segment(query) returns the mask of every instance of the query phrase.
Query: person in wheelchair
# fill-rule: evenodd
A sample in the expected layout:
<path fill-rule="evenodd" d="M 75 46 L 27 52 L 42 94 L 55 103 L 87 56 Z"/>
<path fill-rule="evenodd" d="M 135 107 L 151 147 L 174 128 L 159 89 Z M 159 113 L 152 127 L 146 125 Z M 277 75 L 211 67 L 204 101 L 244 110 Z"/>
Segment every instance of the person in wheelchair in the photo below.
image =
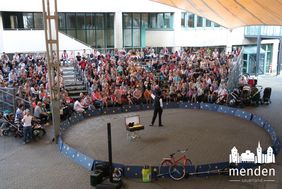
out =
<path fill-rule="evenodd" d="M 48 121 L 48 113 L 43 111 L 42 106 L 42 102 L 40 101 L 38 101 L 36 107 L 34 109 L 34 116 L 37 120 L 38 118 L 42 124 L 46 124 Z"/>

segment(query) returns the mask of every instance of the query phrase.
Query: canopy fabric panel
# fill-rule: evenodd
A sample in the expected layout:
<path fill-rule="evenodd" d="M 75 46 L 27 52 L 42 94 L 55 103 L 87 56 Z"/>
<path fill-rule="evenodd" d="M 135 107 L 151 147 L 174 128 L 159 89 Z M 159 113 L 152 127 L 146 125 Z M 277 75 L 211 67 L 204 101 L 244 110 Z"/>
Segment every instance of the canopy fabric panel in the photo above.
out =
<path fill-rule="evenodd" d="M 164 4 L 184 10 L 206 18 L 215 22 L 227 28 L 233 29 L 234 28 L 251 25 L 282 25 L 282 0 L 151 0 L 153 1 Z"/>

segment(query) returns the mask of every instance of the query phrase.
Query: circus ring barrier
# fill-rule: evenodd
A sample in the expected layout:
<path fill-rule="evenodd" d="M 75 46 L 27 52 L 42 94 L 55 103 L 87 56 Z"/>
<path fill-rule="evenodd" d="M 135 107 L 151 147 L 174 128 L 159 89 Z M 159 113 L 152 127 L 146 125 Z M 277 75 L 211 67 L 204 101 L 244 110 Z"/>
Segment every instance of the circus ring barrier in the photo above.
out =
<path fill-rule="evenodd" d="M 92 110 L 88 110 L 82 114 L 76 114 L 72 115 L 69 119 L 61 123 L 60 127 L 61 133 L 59 137 L 58 144 L 58 148 L 59 152 L 63 154 L 70 159 L 75 163 L 83 167 L 88 171 L 93 171 L 95 168 L 95 164 L 101 162 L 106 162 L 86 155 L 65 143 L 63 140 L 62 134 L 69 128 L 75 125 L 79 122 L 88 118 L 96 117 L 102 115 L 106 115 L 141 111 L 152 110 L 153 106 L 150 104 L 145 105 L 135 105 L 119 107 L 113 107 L 104 109 Z M 196 109 L 221 113 L 237 117 L 254 123 L 258 126 L 262 128 L 269 134 L 271 138 L 273 151 L 276 156 L 281 148 L 281 143 L 275 131 L 269 122 L 263 118 L 259 116 L 243 110 L 239 109 L 215 104 L 199 103 L 180 103 L 168 103 L 164 104 L 164 109 Z M 191 176 L 195 175 L 200 176 L 206 176 L 222 174 L 228 174 L 228 170 L 232 165 L 227 162 L 220 162 L 216 163 L 210 163 L 198 165 L 190 165 L 186 167 L 186 171 L 187 175 Z M 143 165 L 128 165 L 113 163 L 113 168 L 121 168 L 123 171 L 123 177 L 128 178 L 142 178 L 142 171 Z M 249 168 L 253 168 L 257 166 L 256 164 L 249 163 L 237 164 L 238 169 L 244 168 L 245 169 Z M 157 178 L 159 167 L 158 165 L 154 166 L 151 166 L 152 174 L 152 178 Z M 265 151 L 262 153 L 266 153 L 266 149 Z"/>

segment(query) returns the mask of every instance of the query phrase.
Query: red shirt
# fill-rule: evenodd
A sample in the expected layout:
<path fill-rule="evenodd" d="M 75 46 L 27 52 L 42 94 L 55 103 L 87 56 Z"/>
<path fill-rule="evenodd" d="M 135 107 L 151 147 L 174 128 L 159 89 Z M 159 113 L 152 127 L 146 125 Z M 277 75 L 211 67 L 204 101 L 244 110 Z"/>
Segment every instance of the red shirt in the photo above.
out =
<path fill-rule="evenodd" d="M 87 65 L 87 61 L 83 60 L 82 59 L 79 63 L 79 64 L 81 67 L 81 69 L 85 69 L 86 65 Z"/>

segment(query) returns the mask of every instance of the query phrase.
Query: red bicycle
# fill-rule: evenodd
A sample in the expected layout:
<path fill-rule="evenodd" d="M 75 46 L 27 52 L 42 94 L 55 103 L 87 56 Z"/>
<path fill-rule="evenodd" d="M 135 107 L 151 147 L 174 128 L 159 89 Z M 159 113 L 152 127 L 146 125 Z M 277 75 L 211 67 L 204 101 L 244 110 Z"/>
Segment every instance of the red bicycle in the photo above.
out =
<path fill-rule="evenodd" d="M 178 150 L 174 153 L 170 154 L 170 157 L 164 158 L 162 160 L 159 168 L 159 172 L 158 177 L 161 177 L 168 174 L 172 179 L 177 181 L 182 179 L 185 177 L 186 173 L 186 166 L 191 165 L 192 165 L 192 161 L 189 159 L 187 157 L 184 153 L 188 151 L 188 149 L 184 149 L 186 150 Z M 178 153 L 184 154 L 178 158 L 173 157 Z"/>

